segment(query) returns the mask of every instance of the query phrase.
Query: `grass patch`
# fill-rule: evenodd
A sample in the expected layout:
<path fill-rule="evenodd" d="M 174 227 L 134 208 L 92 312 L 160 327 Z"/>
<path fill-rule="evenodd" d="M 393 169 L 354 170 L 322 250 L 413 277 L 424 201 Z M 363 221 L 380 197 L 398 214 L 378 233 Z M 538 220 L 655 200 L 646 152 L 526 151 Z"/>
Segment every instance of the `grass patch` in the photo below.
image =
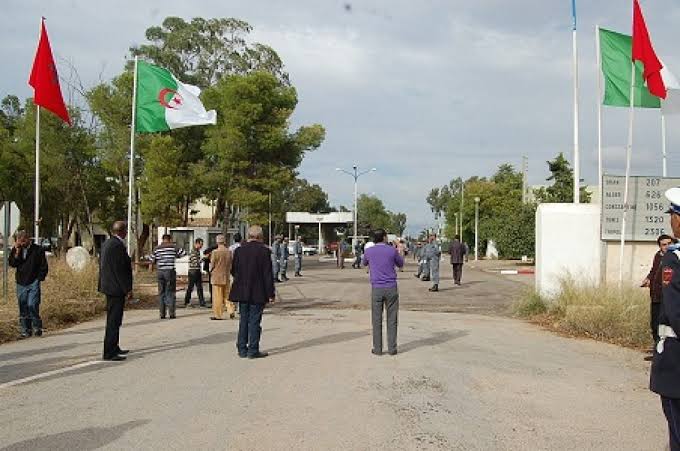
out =
<path fill-rule="evenodd" d="M 55 330 L 83 322 L 103 314 L 106 308 L 105 297 L 97 291 L 98 277 L 98 265 L 94 261 L 81 272 L 73 272 L 63 259 L 49 259 L 49 276 L 41 285 L 41 300 L 40 313 L 43 320 L 43 328 L 48 331 Z M 18 308 L 15 288 L 14 269 L 10 267 L 8 303 L 0 298 L 0 343 L 15 340 L 19 337 L 18 316 Z M 137 275 L 135 275 L 135 284 L 134 295 L 141 301 L 136 304 L 126 305 L 126 309 L 136 309 L 151 308 L 156 306 L 155 285 L 148 287 L 138 285 Z M 0 296 L 2 295 L 2 281 L 0 276 Z M 150 275 L 143 280 L 155 278 L 155 274 Z M 0 271 L 2 265 L 0 260 Z"/>
<path fill-rule="evenodd" d="M 570 336 L 585 337 L 629 347 L 640 349 L 649 347 L 651 343 L 649 324 L 649 295 L 647 290 L 634 287 L 625 287 L 621 288 L 604 285 L 596 286 L 577 283 L 571 278 L 561 280 L 559 294 L 549 299 L 542 298 L 534 291 L 524 293 L 513 306 L 514 314 L 540 324 L 550 329 Z"/>

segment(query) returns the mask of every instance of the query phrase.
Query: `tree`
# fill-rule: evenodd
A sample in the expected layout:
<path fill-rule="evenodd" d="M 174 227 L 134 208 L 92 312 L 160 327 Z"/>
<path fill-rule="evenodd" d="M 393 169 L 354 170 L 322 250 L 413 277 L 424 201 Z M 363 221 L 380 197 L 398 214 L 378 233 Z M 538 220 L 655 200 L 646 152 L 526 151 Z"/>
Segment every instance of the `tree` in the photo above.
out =
<path fill-rule="evenodd" d="M 295 170 L 300 164 L 305 153 L 319 147 L 325 136 L 324 128 L 317 124 L 301 127 L 293 132 L 289 131 L 290 118 L 297 104 L 297 94 L 294 88 L 284 84 L 268 72 L 256 72 L 246 75 L 227 76 L 205 92 L 206 107 L 218 110 L 218 124 L 206 131 L 207 138 L 204 145 L 207 159 L 206 171 L 210 173 L 207 185 L 210 198 L 217 199 L 218 209 L 224 211 L 226 220 L 233 212 L 233 207 L 238 206 L 247 209 L 247 219 L 251 222 L 267 222 L 269 195 L 281 191 L 292 184 L 295 178 Z"/>
<path fill-rule="evenodd" d="M 574 182 L 573 171 L 568 162 L 561 151 L 554 160 L 546 162 L 552 175 L 545 180 L 554 182 L 548 188 L 542 187 L 534 192 L 536 198 L 539 203 L 569 203 L 573 202 L 573 196 Z M 585 187 L 580 187 L 580 201 L 584 203 L 589 203 L 591 198 L 591 193 L 589 193 Z"/>
<path fill-rule="evenodd" d="M 390 231 L 392 224 L 392 218 L 382 202 L 378 197 L 362 194 L 357 201 L 358 223 L 358 233 L 361 235 L 367 235 L 373 230 L 380 228 Z"/>
<path fill-rule="evenodd" d="M 211 19 L 195 18 L 188 22 L 178 17 L 166 17 L 161 26 L 154 26 L 147 29 L 145 34 L 149 43 L 129 48 L 132 55 L 142 57 L 169 70 L 177 77 L 184 82 L 206 88 L 216 83 L 226 75 L 242 75 L 256 71 L 268 71 L 284 84 L 289 84 L 288 74 L 284 71 L 282 61 L 276 52 L 269 46 L 258 43 L 248 43 L 246 39 L 252 28 L 247 22 L 233 18 L 215 18 Z"/>
<path fill-rule="evenodd" d="M 406 228 L 407 218 L 406 213 L 390 213 L 390 217 L 391 221 L 390 230 L 399 236 L 402 236 Z"/>

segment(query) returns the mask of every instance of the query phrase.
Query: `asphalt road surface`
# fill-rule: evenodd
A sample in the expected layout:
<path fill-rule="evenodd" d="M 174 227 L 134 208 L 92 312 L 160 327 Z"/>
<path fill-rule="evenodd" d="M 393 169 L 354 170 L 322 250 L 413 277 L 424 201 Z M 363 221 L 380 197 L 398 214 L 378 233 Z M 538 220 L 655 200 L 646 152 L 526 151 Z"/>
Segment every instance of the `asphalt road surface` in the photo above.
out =
<path fill-rule="evenodd" d="M 467 268 L 462 288 L 452 288 L 448 265 L 441 265 L 447 277 L 439 294 L 427 293 L 428 284 L 414 279 L 412 266 L 400 275 L 401 307 L 398 356 L 372 356 L 367 282 L 364 270 L 336 270 L 333 263 L 307 265 L 304 276 L 279 286 L 280 303 L 268 310 L 263 321 L 262 349 L 271 352 L 268 358 L 257 360 L 239 359 L 234 348 L 237 321 L 209 321 L 210 310 L 181 309 L 176 320 L 158 320 L 156 310 L 125 312 L 121 345 L 132 350 L 127 362 L 100 362 L 103 320 L 95 320 L 61 332 L 0 346 L 0 450 L 294 450 L 663 450 L 667 436 L 658 398 L 647 390 L 648 368 L 640 353 L 597 342 L 560 337 L 506 316 L 511 298 L 524 288 L 527 275 L 508 278 Z"/>

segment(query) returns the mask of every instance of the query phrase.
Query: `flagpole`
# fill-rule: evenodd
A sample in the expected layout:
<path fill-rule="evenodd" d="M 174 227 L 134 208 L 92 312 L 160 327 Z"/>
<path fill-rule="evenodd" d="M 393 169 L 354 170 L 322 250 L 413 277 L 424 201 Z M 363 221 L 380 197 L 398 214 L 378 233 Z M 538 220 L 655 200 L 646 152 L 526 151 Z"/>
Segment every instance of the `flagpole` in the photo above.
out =
<path fill-rule="evenodd" d="M 40 244 L 39 238 L 40 226 L 40 214 L 39 210 L 40 206 L 40 106 L 36 104 L 36 123 L 35 156 L 35 191 L 34 232 L 34 241 L 36 244 Z"/>
<path fill-rule="evenodd" d="M 621 230 L 619 264 L 619 288 L 622 288 L 623 278 L 624 251 L 625 241 L 626 223 L 627 213 L 629 208 L 628 204 L 630 171 L 632 153 L 633 139 L 634 108 L 635 96 L 634 90 L 636 73 L 635 72 L 635 62 L 631 61 L 631 81 L 630 96 L 629 100 L 630 104 L 628 142 L 626 156 L 626 163 L 623 204 Z"/>
<path fill-rule="evenodd" d="M 135 139 L 136 113 L 137 72 L 138 68 L 138 58 L 136 55 L 134 61 L 133 86 L 132 111 L 132 117 L 130 135 L 130 142 L 129 175 L 127 223 L 127 240 L 128 254 L 132 256 L 131 242 L 132 228 L 132 209 L 134 180 L 134 161 Z"/>
<path fill-rule="evenodd" d="M 661 107 L 661 122 L 662 144 L 662 176 L 667 178 L 667 154 L 666 149 L 667 151 L 666 142 L 666 120 L 665 115 Z"/>
<path fill-rule="evenodd" d="M 603 193 L 603 167 L 602 144 L 602 85 L 601 64 L 601 52 L 600 37 L 599 24 L 595 26 L 596 46 L 596 54 L 597 66 L 596 70 L 597 84 L 597 142 L 598 168 L 599 205 L 602 205 Z"/>
<path fill-rule="evenodd" d="M 573 159 L 574 169 L 574 186 L 573 203 L 577 205 L 580 201 L 580 167 L 579 144 L 579 119 L 578 96 L 579 89 L 578 76 L 578 64 L 577 41 L 577 35 L 576 31 L 577 27 L 576 16 L 576 0 L 572 0 L 573 26 L 572 36 L 573 52 L 574 100 L 574 155 Z"/>

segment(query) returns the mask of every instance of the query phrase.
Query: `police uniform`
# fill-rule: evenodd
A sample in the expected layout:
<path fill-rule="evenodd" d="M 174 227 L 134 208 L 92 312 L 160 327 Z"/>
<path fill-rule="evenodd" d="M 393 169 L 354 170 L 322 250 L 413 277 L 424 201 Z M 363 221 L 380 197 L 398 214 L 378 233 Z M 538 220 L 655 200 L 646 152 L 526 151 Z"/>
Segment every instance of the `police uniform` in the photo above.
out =
<path fill-rule="evenodd" d="M 290 256 L 289 248 L 289 244 L 288 240 L 284 240 L 280 247 L 280 253 L 279 258 L 281 279 L 285 281 L 288 280 L 287 274 L 288 264 L 289 254 Z"/>
<path fill-rule="evenodd" d="M 302 242 L 298 240 L 295 242 L 294 247 L 295 274 L 296 277 L 300 277 L 301 273 L 303 254 L 303 247 Z"/>
<path fill-rule="evenodd" d="M 659 321 L 659 334 L 660 338 L 655 349 L 652 363 L 650 381 L 650 389 L 661 396 L 662 407 L 668 423 L 670 447 L 671 451 L 680 451 L 680 342 L 677 335 L 680 331 L 680 245 L 671 245 L 661 261 L 662 283 L 662 306 Z M 672 188 L 665 193 L 666 197 L 671 203 L 670 213 L 680 216 L 680 188 Z"/>
<path fill-rule="evenodd" d="M 275 282 L 279 282 L 279 276 L 280 268 L 279 257 L 281 244 L 277 237 L 272 245 L 271 255 L 272 265 L 273 277 Z"/>
<path fill-rule="evenodd" d="M 430 275 L 430 279 L 433 283 L 433 288 L 438 287 L 439 281 L 439 267 L 441 252 L 437 244 L 434 240 L 433 242 L 427 244 L 424 249 L 424 259 L 428 262 Z"/>

